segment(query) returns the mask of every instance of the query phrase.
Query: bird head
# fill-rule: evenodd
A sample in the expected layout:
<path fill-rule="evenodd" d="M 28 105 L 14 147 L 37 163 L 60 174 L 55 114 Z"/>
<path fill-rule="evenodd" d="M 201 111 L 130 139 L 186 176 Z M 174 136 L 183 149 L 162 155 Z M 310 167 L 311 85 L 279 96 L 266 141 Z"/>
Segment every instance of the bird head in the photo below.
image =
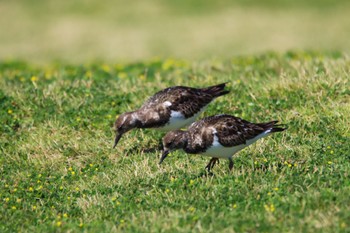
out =
<path fill-rule="evenodd" d="M 186 146 L 188 141 L 187 136 L 187 131 L 177 130 L 173 130 L 175 131 L 171 131 L 166 134 L 163 139 L 163 151 L 159 164 L 161 164 L 171 151 L 179 149 L 184 149 Z"/>
<path fill-rule="evenodd" d="M 138 126 L 140 122 L 137 117 L 137 114 L 134 112 L 128 112 L 120 115 L 116 121 L 115 120 L 114 128 L 116 132 L 115 142 L 113 147 L 114 149 L 117 145 L 120 139 L 123 134 Z"/>

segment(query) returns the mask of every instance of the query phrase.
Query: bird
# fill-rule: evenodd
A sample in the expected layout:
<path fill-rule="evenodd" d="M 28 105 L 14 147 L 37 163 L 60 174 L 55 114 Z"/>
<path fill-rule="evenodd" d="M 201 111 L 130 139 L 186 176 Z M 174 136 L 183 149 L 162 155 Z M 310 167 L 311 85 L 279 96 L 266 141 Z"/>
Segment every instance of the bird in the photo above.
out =
<path fill-rule="evenodd" d="M 210 157 L 212 158 L 205 168 L 209 172 L 213 169 L 214 165 L 219 162 L 219 158 L 225 158 L 229 160 L 229 170 L 232 170 L 233 166 L 233 155 L 241 150 L 257 141 L 258 139 L 266 137 L 276 132 L 280 132 L 287 129 L 276 123 L 279 121 L 272 121 L 265 123 L 252 123 L 238 117 L 226 114 L 221 114 L 204 118 L 190 125 L 187 130 L 174 130 L 167 133 L 163 138 L 163 152 L 159 164 L 161 164 L 170 152 L 176 150 L 180 149 L 189 154 L 199 154 Z"/>
<path fill-rule="evenodd" d="M 179 129 L 189 125 L 194 122 L 200 113 L 204 111 L 208 104 L 216 98 L 229 93 L 229 91 L 224 89 L 227 83 L 223 83 L 203 88 L 197 88 L 182 86 L 176 86 L 167 88 L 158 92 L 151 97 L 137 110 L 121 114 L 115 122 L 114 127 L 116 134 L 113 148 L 115 148 L 123 134 L 135 128 L 153 128 L 167 132 L 167 131 Z"/>

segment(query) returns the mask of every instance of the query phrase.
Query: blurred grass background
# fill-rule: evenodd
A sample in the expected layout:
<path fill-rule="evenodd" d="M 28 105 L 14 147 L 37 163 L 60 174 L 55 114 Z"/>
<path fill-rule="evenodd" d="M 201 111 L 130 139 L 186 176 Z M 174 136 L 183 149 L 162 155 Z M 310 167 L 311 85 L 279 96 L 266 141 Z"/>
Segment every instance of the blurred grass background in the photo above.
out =
<path fill-rule="evenodd" d="M 350 0 L 238 0 L 234 1 L 224 0 L 213 1 L 207 0 L 180 0 L 176 1 L 154 0 L 145 1 L 105 0 L 98 1 L 88 0 L 65 1 L 43 0 L 23 0 L 11 1 L 0 1 L 0 59 L 21 59 L 41 63 L 56 60 L 77 63 L 96 60 L 113 61 L 123 61 L 144 60 L 156 57 L 170 57 L 190 59 L 216 58 L 226 58 L 238 55 L 261 53 L 265 51 L 308 50 L 320 50 L 324 51 L 337 50 L 350 52 Z"/>

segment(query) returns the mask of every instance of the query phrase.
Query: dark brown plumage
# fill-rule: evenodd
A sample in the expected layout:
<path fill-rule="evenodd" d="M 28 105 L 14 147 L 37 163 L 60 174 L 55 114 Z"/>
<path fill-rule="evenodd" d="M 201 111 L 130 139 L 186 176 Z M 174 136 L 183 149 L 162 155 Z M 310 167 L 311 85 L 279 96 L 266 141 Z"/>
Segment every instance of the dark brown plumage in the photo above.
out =
<path fill-rule="evenodd" d="M 237 117 L 229 115 L 215 115 L 203 119 L 192 124 L 187 131 L 178 130 L 169 132 L 163 139 L 164 152 L 160 162 L 162 162 L 170 151 L 176 149 L 183 149 L 186 153 L 193 154 L 202 154 L 213 158 L 207 166 L 208 170 L 212 168 L 218 158 L 228 158 L 230 161 L 230 169 L 233 167 L 232 156 L 237 152 L 258 140 L 275 132 L 284 131 L 286 128 L 281 127 L 281 125 L 277 125 L 277 121 L 273 121 L 265 123 L 252 123 Z"/>
<path fill-rule="evenodd" d="M 204 88 L 196 88 L 180 86 L 167 88 L 157 93 L 145 102 L 138 110 L 121 114 L 115 123 L 116 136 L 114 148 L 115 147 L 123 134 L 128 131 L 134 128 L 155 128 L 166 131 L 179 129 L 192 123 L 195 119 L 214 98 L 227 94 L 230 91 L 224 90 L 226 83 L 221 84 Z"/>

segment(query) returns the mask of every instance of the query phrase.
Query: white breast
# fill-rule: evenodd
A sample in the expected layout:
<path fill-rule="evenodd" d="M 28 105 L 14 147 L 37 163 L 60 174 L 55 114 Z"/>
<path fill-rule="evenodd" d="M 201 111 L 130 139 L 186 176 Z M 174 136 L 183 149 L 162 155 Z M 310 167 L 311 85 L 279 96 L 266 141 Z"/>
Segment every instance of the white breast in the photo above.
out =
<path fill-rule="evenodd" d="M 171 111 L 171 114 L 169 122 L 164 126 L 160 128 L 158 128 L 159 130 L 168 131 L 179 129 L 180 129 L 194 122 L 204 109 L 203 107 L 200 111 L 191 117 L 186 119 L 184 115 L 180 112 L 175 111 Z"/>
<path fill-rule="evenodd" d="M 203 153 L 202 154 L 206 156 L 212 157 L 223 158 L 227 158 L 231 157 L 236 153 L 241 150 L 255 142 L 259 139 L 268 136 L 271 130 L 267 130 L 254 138 L 246 141 L 246 144 L 243 144 L 231 147 L 225 147 L 221 145 L 216 134 L 214 134 L 214 138 L 212 146 L 210 147 Z"/>

